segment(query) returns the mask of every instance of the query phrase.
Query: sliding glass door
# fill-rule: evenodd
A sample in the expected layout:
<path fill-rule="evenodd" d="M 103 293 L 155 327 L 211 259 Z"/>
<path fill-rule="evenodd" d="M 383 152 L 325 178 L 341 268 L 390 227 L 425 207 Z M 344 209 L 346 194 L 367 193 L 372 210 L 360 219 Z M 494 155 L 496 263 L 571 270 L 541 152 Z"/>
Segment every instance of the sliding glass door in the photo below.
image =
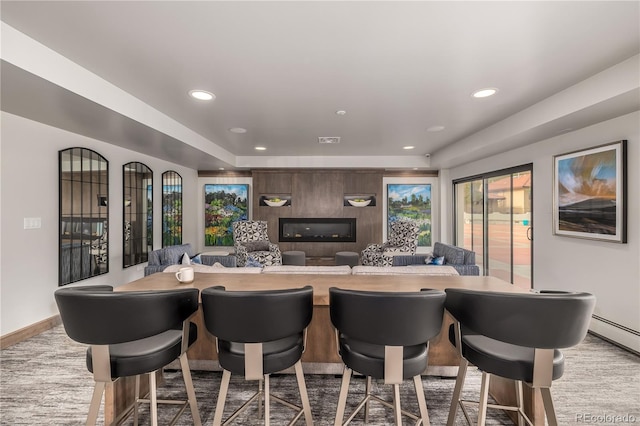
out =
<path fill-rule="evenodd" d="M 454 182 L 455 202 L 455 235 L 457 245 L 476 252 L 476 263 L 480 264 L 482 274 L 497 277 L 523 288 L 529 289 L 533 286 L 532 273 L 532 165 L 524 166 L 459 180 Z"/>

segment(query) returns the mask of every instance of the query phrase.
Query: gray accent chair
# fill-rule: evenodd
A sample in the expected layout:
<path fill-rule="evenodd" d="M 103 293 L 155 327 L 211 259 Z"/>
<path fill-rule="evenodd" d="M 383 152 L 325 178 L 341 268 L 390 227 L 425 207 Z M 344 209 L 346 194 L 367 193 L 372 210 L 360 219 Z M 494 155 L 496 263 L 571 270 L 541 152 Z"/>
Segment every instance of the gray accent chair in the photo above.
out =
<path fill-rule="evenodd" d="M 221 425 L 231 374 L 243 375 L 245 379 L 259 381 L 258 392 L 224 422 L 226 424 L 231 421 L 252 402 L 257 400 L 260 408 L 264 398 L 264 413 L 265 425 L 269 426 L 270 398 L 298 411 L 290 424 L 294 424 L 303 414 L 307 426 L 313 425 L 311 410 L 303 374 L 301 359 L 306 344 L 306 330 L 312 318 L 313 312 L 313 290 L 311 286 L 296 289 L 257 291 L 226 291 L 224 287 L 217 286 L 204 289 L 201 294 L 204 320 L 207 330 L 215 337 L 219 363 L 223 370 L 223 374 L 213 421 L 214 426 Z M 302 408 L 270 394 L 269 375 L 294 366 L 302 404 Z"/>
<path fill-rule="evenodd" d="M 461 358 L 447 424 L 453 426 L 459 405 L 469 423 L 469 415 L 464 404 L 472 403 L 460 399 L 468 365 L 475 365 L 482 373 L 480 396 L 478 404 L 478 425 L 485 425 L 487 408 L 496 408 L 517 412 L 519 425 L 523 419 L 530 422 L 523 409 L 523 383 L 532 388 L 540 390 L 548 424 L 554 426 L 558 425 L 550 390 L 553 381 L 560 378 L 564 371 L 564 357 L 560 349 L 574 346 L 580 343 L 586 335 L 596 300 L 593 295 L 586 293 L 573 293 L 553 291 L 538 293 L 514 293 L 488 292 L 450 288 L 445 290 L 446 294 L 445 308 L 455 318 L 448 337 L 457 349 Z M 513 407 L 496 406 L 488 403 L 489 382 L 492 375 L 514 380 L 517 406 Z"/>
<path fill-rule="evenodd" d="M 444 311 L 445 292 L 426 289 L 419 292 L 405 292 L 401 293 L 347 290 L 335 288 L 329 288 L 331 322 L 335 328 L 339 353 L 345 365 L 335 421 L 335 425 L 348 424 L 364 406 L 365 412 L 365 423 L 367 423 L 369 402 L 376 401 L 394 409 L 395 425 L 402 425 L 402 415 L 410 417 L 418 424 L 429 425 L 429 419 L 421 375 L 428 365 L 428 341 L 440 333 Z M 352 370 L 366 376 L 365 398 L 343 424 L 343 420 Z M 399 385 L 407 379 L 413 379 L 420 412 L 420 416 L 401 410 Z M 384 384 L 392 384 L 394 392 L 393 404 L 371 393 L 371 378 L 384 380 Z"/>
<path fill-rule="evenodd" d="M 119 378 L 135 376 L 134 402 L 132 407 L 134 423 L 138 425 L 138 403 L 143 402 L 150 403 L 151 424 L 157 425 L 157 403 L 167 401 L 158 401 L 156 394 L 156 372 L 179 358 L 188 398 L 187 401 L 171 401 L 183 405 L 171 424 L 180 416 L 186 407 L 190 407 L 194 425 L 202 425 L 191 377 L 186 351 L 197 340 L 197 326 L 189 320 L 198 311 L 198 289 L 184 289 L 160 291 L 113 292 L 112 286 L 85 286 L 80 287 L 67 287 L 57 290 L 54 295 L 66 333 L 73 340 L 90 346 L 86 354 L 87 369 L 93 374 L 95 385 L 86 424 L 95 426 L 105 388 Z M 140 399 L 140 378 L 143 374 L 149 376 L 149 399 Z M 123 419 L 116 419 L 117 424 Z"/>
<path fill-rule="evenodd" d="M 444 265 L 448 265 L 454 267 L 460 275 L 473 275 L 477 276 L 481 273 L 479 267 L 475 261 L 475 252 L 470 250 L 444 243 L 435 242 L 432 256 L 437 257 L 445 256 L 445 261 Z M 405 255 L 393 257 L 393 266 L 424 265 L 428 254 L 417 254 L 411 256 Z"/>

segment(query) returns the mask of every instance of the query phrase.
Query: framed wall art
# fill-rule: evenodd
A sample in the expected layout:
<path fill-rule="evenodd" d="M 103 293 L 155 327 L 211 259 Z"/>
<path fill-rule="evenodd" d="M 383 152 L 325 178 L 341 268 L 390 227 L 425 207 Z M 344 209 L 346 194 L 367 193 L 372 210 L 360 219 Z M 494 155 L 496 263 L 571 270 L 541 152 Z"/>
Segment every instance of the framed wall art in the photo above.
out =
<path fill-rule="evenodd" d="M 428 247 L 432 246 L 432 229 L 431 184 L 387 184 L 387 224 L 388 228 L 393 222 L 400 220 L 412 220 L 418 223 L 420 230 L 418 241 L 418 247 Z"/>
<path fill-rule="evenodd" d="M 621 243 L 626 243 L 626 184 L 626 139 L 592 148 L 554 156 L 553 203 L 554 234 L 564 236 L 583 238 Z"/>
<path fill-rule="evenodd" d="M 247 220 L 248 216 L 248 197 L 249 185 L 245 184 L 205 184 L 205 202 L 204 206 L 205 210 L 205 246 L 233 246 L 233 232 L 232 223 L 238 220 Z"/>

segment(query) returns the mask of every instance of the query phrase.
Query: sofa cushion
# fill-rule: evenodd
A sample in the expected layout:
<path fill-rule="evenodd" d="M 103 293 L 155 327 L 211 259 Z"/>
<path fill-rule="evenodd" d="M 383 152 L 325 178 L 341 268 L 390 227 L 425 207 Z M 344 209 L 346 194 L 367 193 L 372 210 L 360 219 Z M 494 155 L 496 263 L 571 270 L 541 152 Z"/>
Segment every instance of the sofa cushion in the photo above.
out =
<path fill-rule="evenodd" d="M 263 267 L 263 273 L 296 274 L 322 274 L 345 275 L 351 275 L 351 267 L 347 265 L 331 266 L 313 266 L 291 265 L 273 265 Z"/>
<path fill-rule="evenodd" d="M 440 276 L 455 276 L 459 275 L 456 269 L 451 266 L 423 265 L 401 266 L 403 267 L 394 266 L 384 267 L 359 265 L 352 268 L 352 275 L 417 275 Z"/>
<path fill-rule="evenodd" d="M 459 265 L 464 263 L 464 253 L 463 249 L 458 247 L 438 242 L 434 243 L 433 257 L 438 257 L 445 256 L 445 264 L 457 264 Z"/>
<path fill-rule="evenodd" d="M 463 248 L 464 256 L 464 264 L 467 265 L 476 265 L 475 256 L 476 255 L 474 251 L 468 250 Z"/>
<path fill-rule="evenodd" d="M 160 251 L 160 264 L 179 264 L 182 256 L 185 252 L 189 254 L 189 256 L 193 256 L 194 254 L 190 244 L 185 244 L 181 245 L 171 246 L 158 250 Z"/>
<path fill-rule="evenodd" d="M 202 253 L 201 256 L 202 264 L 207 265 L 212 265 L 216 263 L 221 264 L 226 267 L 237 267 L 236 256 L 234 255 L 216 255 L 206 254 Z"/>
<path fill-rule="evenodd" d="M 161 264 L 160 253 L 161 250 L 154 250 L 148 253 L 148 265 L 159 265 Z"/>
<path fill-rule="evenodd" d="M 247 268 L 225 267 L 218 263 L 218 266 L 211 265 L 195 264 L 190 265 L 196 273 L 217 273 L 221 274 L 252 273 L 254 274 L 263 272 L 261 268 Z M 170 273 L 175 273 L 185 265 L 177 264 L 175 265 L 170 265 L 165 268 L 163 272 Z"/>

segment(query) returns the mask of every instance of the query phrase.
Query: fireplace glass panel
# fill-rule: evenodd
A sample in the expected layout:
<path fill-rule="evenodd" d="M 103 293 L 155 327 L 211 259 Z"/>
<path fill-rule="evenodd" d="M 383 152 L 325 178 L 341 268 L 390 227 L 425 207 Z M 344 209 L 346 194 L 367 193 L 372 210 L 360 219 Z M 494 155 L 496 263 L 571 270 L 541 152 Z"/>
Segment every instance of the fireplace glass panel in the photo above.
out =
<path fill-rule="evenodd" d="M 355 218 L 280 218 L 279 225 L 279 242 L 356 242 L 356 222 Z"/>

